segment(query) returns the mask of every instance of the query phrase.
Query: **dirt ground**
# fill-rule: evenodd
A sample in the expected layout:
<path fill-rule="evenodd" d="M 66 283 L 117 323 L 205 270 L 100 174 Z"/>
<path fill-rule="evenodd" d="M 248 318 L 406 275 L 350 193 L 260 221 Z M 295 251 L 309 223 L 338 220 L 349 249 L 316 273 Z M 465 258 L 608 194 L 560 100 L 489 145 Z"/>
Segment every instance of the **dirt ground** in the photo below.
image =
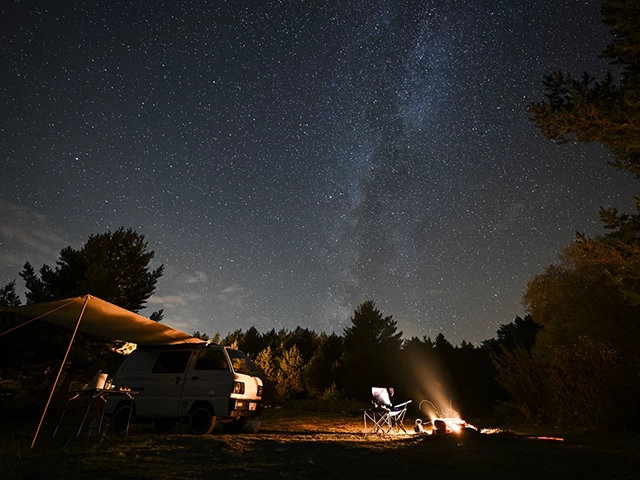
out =
<path fill-rule="evenodd" d="M 231 435 L 217 431 L 207 437 L 194 437 L 181 432 L 161 436 L 141 427 L 133 428 L 128 437 L 107 436 L 100 439 L 82 434 L 79 439 L 40 437 L 34 449 L 28 449 L 33 434 L 4 432 L 0 435 L 0 479 L 131 479 L 272 478 L 426 478 L 453 479 L 464 478 L 521 479 L 558 478 L 605 478 L 636 479 L 640 465 L 640 436 L 624 434 L 561 434 L 557 431 L 528 433 L 508 431 L 490 435 L 469 431 L 461 436 L 414 434 L 412 419 L 406 421 L 408 434 L 402 433 L 363 435 L 362 415 L 354 413 L 315 413 L 286 410 L 266 410 L 260 433 Z M 538 438 L 544 433 L 564 440 L 546 440 Z"/>

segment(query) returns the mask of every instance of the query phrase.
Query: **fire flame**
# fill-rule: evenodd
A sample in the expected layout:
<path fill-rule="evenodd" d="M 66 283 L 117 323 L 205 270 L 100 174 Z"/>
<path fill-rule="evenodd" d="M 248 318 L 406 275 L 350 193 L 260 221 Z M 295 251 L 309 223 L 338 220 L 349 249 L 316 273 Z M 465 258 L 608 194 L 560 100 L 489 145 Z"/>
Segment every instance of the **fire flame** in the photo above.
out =
<path fill-rule="evenodd" d="M 437 418 L 431 421 L 436 432 L 443 433 L 453 433 L 460 434 L 464 429 L 469 428 L 473 429 L 477 431 L 478 429 L 474 426 L 463 420 L 459 418 Z"/>
<path fill-rule="evenodd" d="M 470 425 L 459 417 L 461 416 L 453 408 L 451 403 L 443 407 L 427 400 L 422 400 L 419 405 L 419 410 L 426 402 L 426 409 L 433 427 L 432 433 L 460 433 L 463 429 Z"/>
<path fill-rule="evenodd" d="M 427 400 L 423 400 L 419 405 L 420 410 L 423 403 L 426 403 L 430 422 L 433 427 L 431 434 L 439 433 L 454 434 L 459 434 L 466 429 L 472 429 L 478 432 L 478 428 L 462 419 L 458 413 L 452 407 L 451 403 L 443 408 Z M 486 434 L 498 433 L 501 429 L 482 429 L 480 432 Z"/>

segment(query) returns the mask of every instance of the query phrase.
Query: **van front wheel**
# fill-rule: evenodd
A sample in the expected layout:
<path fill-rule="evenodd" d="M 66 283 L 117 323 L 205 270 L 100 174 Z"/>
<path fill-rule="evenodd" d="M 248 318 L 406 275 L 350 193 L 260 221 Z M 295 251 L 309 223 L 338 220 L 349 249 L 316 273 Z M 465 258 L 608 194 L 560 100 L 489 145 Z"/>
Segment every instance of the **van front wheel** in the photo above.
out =
<path fill-rule="evenodd" d="M 216 418 L 212 413 L 211 409 L 205 406 L 196 406 L 189 416 L 188 422 L 189 432 L 195 435 L 205 435 L 209 434 L 214 430 L 216 423 Z"/>

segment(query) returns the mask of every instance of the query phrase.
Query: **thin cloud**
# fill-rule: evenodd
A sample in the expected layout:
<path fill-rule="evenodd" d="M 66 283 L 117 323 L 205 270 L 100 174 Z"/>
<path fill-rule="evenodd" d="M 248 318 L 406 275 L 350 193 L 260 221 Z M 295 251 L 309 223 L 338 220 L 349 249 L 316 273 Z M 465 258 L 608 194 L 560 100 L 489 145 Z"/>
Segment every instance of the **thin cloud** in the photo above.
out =
<path fill-rule="evenodd" d="M 60 250 L 69 244 L 65 239 L 54 232 L 55 227 L 45 216 L 33 209 L 16 205 L 12 203 L 0 200 L 0 237 L 3 247 L 0 257 L 0 266 L 15 268 L 20 267 L 27 261 L 37 266 L 42 263 L 50 263 L 55 261 Z"/>
<path fill-rule="evenodd" d="M 161 305 L 166 308 L 180 306 L 186 306 L 187 302 L 183 296 L 179 295 L 172 295 L 162 296 L 154 295 L 146 301 L 150 304 L 157 304 Z"/>
<path fill-rule="evenodd" d="M 188 284 L 192 284 L 207 283 L 208 281 L 208 277 L 205 272 L 200 271 L 196 271 L 191 275 L 185 275 L 184 283 Z"/>
<path fill-rule="evenodd" d="M 246 292 L 243 287 L 237 284 L 233 284 L 223 288 L 217 296 L 220 301 L 226 305 L 236 307 L 240 307 L 246 298 L 250 297 L 250 293 Z"/>

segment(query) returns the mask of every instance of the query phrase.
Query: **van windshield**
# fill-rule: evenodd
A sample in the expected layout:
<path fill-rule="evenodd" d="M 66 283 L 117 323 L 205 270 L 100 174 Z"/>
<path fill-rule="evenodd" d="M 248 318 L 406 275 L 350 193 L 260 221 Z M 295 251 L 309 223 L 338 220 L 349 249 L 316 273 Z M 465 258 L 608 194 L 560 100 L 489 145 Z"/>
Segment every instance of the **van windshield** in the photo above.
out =
<path fill-rule="evenodd" d="M 236 350 L 230 349 L 226 349 L 232 363 L 233 370 L 237 373 L 253 376 L 258 376 L 259 374 L 256 366 L 250 358 L 246 356 L 243 352 Z"/>

